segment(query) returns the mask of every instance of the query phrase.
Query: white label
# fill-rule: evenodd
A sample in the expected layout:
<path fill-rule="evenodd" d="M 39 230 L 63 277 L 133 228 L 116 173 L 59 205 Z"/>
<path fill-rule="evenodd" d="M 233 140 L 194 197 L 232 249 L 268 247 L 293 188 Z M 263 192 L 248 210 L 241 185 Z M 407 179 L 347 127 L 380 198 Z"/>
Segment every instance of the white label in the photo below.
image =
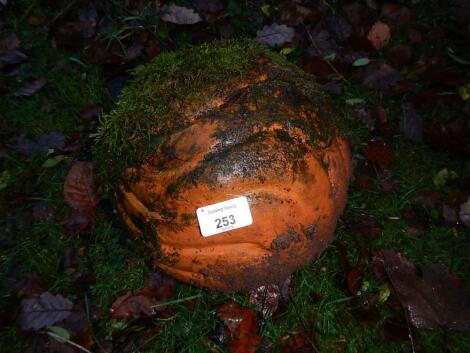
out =
<path fill-rule="evenodd" d="M 247 198 L 243 196 L 214 204 L 198 208 L 196 212 L 201 232 L 204 237 L 210 236 L 224 232 L 244 227 L 251 225 L 253 221 Z"/>

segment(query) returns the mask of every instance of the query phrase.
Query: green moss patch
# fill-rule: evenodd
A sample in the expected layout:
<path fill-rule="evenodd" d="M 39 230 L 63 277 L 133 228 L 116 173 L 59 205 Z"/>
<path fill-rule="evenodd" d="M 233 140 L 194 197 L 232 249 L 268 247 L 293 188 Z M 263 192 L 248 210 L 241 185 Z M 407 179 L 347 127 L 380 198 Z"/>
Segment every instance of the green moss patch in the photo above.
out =
<path fill-rule="evenodd" d="M 294 81 L 297 88 L 310 94 L 316 101 L 324 98 L 314 78 L 287 61 L 284 57 L 253 41 L 246 40 L 218 41 L 195 48 L 169 53 L 163 53 L 154 59 L 150 64 L 138 67 L 135 71 L 135 76 L 131 83 L 124 89 L 120 100 L 115 109 L 101 120 L 101 125 L 96 134 L 95 158 L 100 162 L 105 179 L 111 181 L 120 175 L 125 168 L 136 163 L 155 150 L 171 132 L 182 127 L 185 122 L 178 107 L 181 102 L 185 104 L 200 104 L 226 87 L 226 80 L 250 74 L 250 70 L 259 67 L 257 60 L 260 56 L 268 57 L 279 72 L 280 76 L 286 75 L 290 77 L 289 81 Z"/>

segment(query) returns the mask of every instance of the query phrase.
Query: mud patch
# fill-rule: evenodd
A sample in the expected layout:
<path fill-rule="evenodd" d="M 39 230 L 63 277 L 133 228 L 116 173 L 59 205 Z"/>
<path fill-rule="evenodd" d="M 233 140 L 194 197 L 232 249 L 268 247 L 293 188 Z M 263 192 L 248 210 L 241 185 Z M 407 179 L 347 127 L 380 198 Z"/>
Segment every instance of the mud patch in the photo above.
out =
<path fill-rule="evenodd" d="M 279 236 L 275 239 L 272 242 L 270 246 L 271 250 L 275 250 L 275 251 L 288 249 L 287 248 L 294 242 L 298 242 L 302 240 L 301 236 L 297 233 L 293 227 L 289 227 L 287 231 L 283 234 Z"/>

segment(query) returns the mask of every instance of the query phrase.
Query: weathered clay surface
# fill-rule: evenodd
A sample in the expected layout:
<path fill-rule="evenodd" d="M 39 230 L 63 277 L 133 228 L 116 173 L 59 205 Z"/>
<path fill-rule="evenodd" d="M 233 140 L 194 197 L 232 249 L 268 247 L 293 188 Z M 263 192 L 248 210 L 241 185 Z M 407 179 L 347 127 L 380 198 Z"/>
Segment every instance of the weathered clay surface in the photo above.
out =
<path fill-rule="evenodd" d="M 163 144 L 139 164 L 126 170 L 123 179 L 116 192 L 118 212 L 129 229 L 140 236 L 154 254 L 156 264 L 165 271 L 182 281 L 225 291 L 250 289 L 265 284 L 279 282 L 321 253 L 332 239 L 337 219 L 345 205 L 351 166 L 348 143 L 336 133 L 329 101 L 323 98 L 313 97 L 296 85 L 296 77 L 279 68 L 267 58 L 260 57 L 254 68 L 243 75 L 235 76 L 215 87 L 208 86 L 206 99 L 195 102 L 191 99 L 175 102 L 173 109 L 178 112 L 184 121 L 175 128 Z M 195 212 L 197 208 L 230 199 L 242 195 L 248 197 L 253 218 L 253 225 L 205 238 L 201 236 Z"/>

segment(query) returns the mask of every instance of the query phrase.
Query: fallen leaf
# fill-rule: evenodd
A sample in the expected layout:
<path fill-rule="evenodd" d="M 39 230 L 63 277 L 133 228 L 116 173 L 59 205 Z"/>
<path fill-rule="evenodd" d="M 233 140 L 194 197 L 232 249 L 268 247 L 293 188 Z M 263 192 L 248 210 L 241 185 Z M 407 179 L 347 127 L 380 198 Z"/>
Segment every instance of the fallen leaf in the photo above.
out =
<path fill-rule="evenodd" d="M 98 14 L 96 9 L 92 5 L 88 4 L 78 9 L 77 14 L 78 15 L 73 21 L 63 21 L 58 23 L 55 30 L 54 37 L 57 43 L 67 46 L 82 46 L 95 36 L 98 18 Z"/>
<path fill-rule="evenodd" d="M 292 41 L 294 37 L 295 32 L 293 28 L 282 24 L 272 23 L 274 24 L 264 26 L 262 29 L 257 31 L 256 41 L 266 44 L 270 46 L 281 46 L 284 44 Z"/>
<path fill-rule="evenodd" d="M 461 288 L 455 286 L 453 278 L 444 266 L 437 264 L 432 264 L 420 267 L 418 271 L 406 257 L 392 250 L 382 250 L 380 256 L 388 277 L 409 317 L 412 324 L 418 328 L 428 329 L 442 327 L 463 331 L 470 331 L 470 290 Z"/>
<path fill-rule="evenodd" d="M 61 151 L 64 149 L 65 145 L 65 137 L 62 133 L 58 132 L 50 132 L 52 133 L 43 134 L 39 135 L 36 139 L 37 143 L 42 147 L 44 147 L 48 149 L 52 149 L 57 151 Z"/>
<path fill-rule="evenodd" d="M 63 193 L 64 199 L 71 208 L 78 210 L 93 210 L 101 199 L 94 184 L 94 167 L 92 162 L 76 162 L 71 168 L 65 179 Z"/>
<path fill-rule="evenodd" d="M 32 271 L 24 274 L 22 279 L 14 285 L 16 292 L 17 297 L 34 297 L 38 296 L 46 291 L 48 286 L 46 281 L 36 271 Z"/>
<path fill-rule="evenodd" d="M 73 309 L 71 315 L 64 320 L 56 324 L 69 332 L 71 341 L 78 344 L 83 347 L 89 350 L 93 348 L 94 344 L 92 330 L 86 313 L 83 307 L 77 304 Z"/>
<path fill-rule="evenodd" d="M 401 130 L 405 137 L 413 141 L 417 142 L 421 142 L 423 134 L 422 127 L 422 120 L 421 115 L 417 112 L 412 103 L 407 102 L 402 105 L 402 111 L 399 116 L 400 122 L 400 126 Z"/>
<path fill-rule="evenodd" d="M 335 15 L 325 18 L 325 23 L 328 30 L 333 36 L 337 42 L 341 43 L 347 40 L 352 34 L 352 30 L 351 26 L 347 20 L 347 19 L 342 16 Z"/>
<path fill-rule="evenodd" d="M 25 54 L 18 50 L 0 50 L 0 69 L 1 69 L 7 65 L 13 65 L 18 64 L 26 60 L 27 56 Z"/>
<path fill-rule="evenodd" d="M 400 24 L 408 23 L 411 19 L 411 13 L 409 9 L 405 6 L 401 6 L 401 5 L 390 2 L 384 2 L 382 7 L 380 17 L 387 19 L 391 22 L 396 22 Z"/>
<path fill-rule="evenodd" d="M 28 329 L 37 330 L 52 325 L 66 318 L 71 314 L 71 310 L 73 306 L 73 303 L 59 294 L 55 296 L 48 292 L 44 292 L 37 298 L 26 298 L 21 301 L 21 310 L 19 319 L 23 330 L 30 330 Z"/>
<path fill-rule="evenodd" d="M 279 9 L 280 17 L 280 21 L 291 26 L 295 26 L 299 25 L 303 22 L 310 22 L 314 20 L 318 17 L 318 13 L 314 7 L 308 8 L 297 3 L 293 2 L 285 2 L 280 5 Z"/>
<path fill-rule="evenodd" d="M 268 319 L 278 309 L 280 297 L 280 291 L 279 286 L 273 284 L 268 285 L 263 285 L 257 288 L 250 291 L 249 296 L 249 300 L 250 304 L 255 305 L 261 313 L 263 319 Z"/>
<path fill-rule="evenodd" d="M 353 295 L 356 295 L 360 288 L 361 280 L 361 271 L 357 268 L 353 268 L 352 270 L 348 272 L 346 276 L 346 280 L 348 287 L 349 292 Z"/>
<path fill-rule="evenodd" d="M 78 10 L 78 16 L 79 20 L 82 25 L 82 33 L 84 38 L 89 39 L 95 35 L 96 31 L 98 16 L 97 10 L 91 4 L 87 4 L 87 5 L 83 7 Z"/>
<path fill-rule="evenodd" d="M 132 317 L 135 318 L 139 318 L 143 316 L 153 316 L 162 311 L 168 310 L 168 307 L 163 307 L 155 308 L 154 306 L 170 299 L 175 295 L 176 281 L 162 272 L 158 271 L 151 274 L 147 281 L 147 286 L 137 291 L 129 292 L 115 300 L 111 308 L 111 319 Z"/>
<path fill-rule="evenodd" d="M 47 81 L 45 78 L 40 78 L 27 84 L 16 91 L 12 94 L 13 96 L 18 97 L 24 96 L 25 97 L 31 96 L 35 94 L 38 91 L 46 85 Z"/>
<path fill-rule="evenodd" d="M 115 300 L 111 307 L 111 319 L 114 320 L 118 318 L 122 318 L 126 319 L 130 317 L 137 319 L 143 316 L 153 316 L 157 313 L 154 307 L 160 302 L 155 297 L 155 289 L 144 288 L 133 292 L 129 292 Z"/>
<path fill-rule="evenodd" d="M 389 43 L 391 34 L 390 29 L 388 25 L 381 21 L 376 21 L 369 31 L 367 37 L 368 40 L 375 49 L 379 50 L 386 46 Z"/>
<path fill-rule="evenodd" d="M 6 148 L 7 147 L 15 152 L 28 156 L 34 155 L 36 153 L 41 149 L 39 144 L 32 140 L 23 136 L 19 136 L 17 137 L 13 137 L 7 140 L 6 144 Z"/>
<path fill-rule="evenodd" d="M 173 3 L 169 3 L 162 8 L 163 13 L 161 17 L 163 21 L 178 24 L 194 24 L 202 21 L 202 17 L 192 9 L 181 6 L 176 5 Z"/>
<path fill-rule="evenodd" d="M 374 139 L 376 138 L 370 140 L 367 146 L 365 153 L 368 160 L 374 163 L 382 169 L 390 165 L 395 160 L 395 156 L 386 145 L 384 141 L 380 139 Z"/>
<path fill-rule="evenodd" d="M 225 342 L 228 348 L 231 353 L 254 353 L 256 351 L 261 339 L 259 335 L 259 319 L 255 312 L 248 308 L 239 305 L 232 300 L 229 300 L 217 308 L 216 312 L 219 319 L 223 321 L 227 329 Z"/>
<path fill-rule="evenodd" d="M 352 65 L 356 67 L 359 67 L 367 65 L 370 63 L 370 59 L 366 58 L 360 58 L 356 60 L 355 60 Z"/>
<path fill-rule="evenodd" d="M 363 83 L 366 87 L 382 90 L 386 90 L 396 85 L 399 81 L 404 80 L 402 76 L 399 72 L 389 65 L 382 60 L 378 60 L 367 65 L 363 75 Z"/>
<path fill-rule="evenodd" d="M 67 227 L 70 232 L 79 232 L 87 228 L 94 223 L 95 216 L 95 209 L 101 198 L 101 196 L 94 184 L 94 167 L 92 162 L 76 162 L 71 168 L 65 179 L 64 184 L 63 195 L 66 202 L 72 209 L 67 222 Z"/>
<path fill-rule="evenodd" d="M 281 353 L 318 353 L 318 351 L 314 348 L 312 339 L 308 333 L 303 329 L 299 329 L 294 332 L 284 336 L 280 340 Z"/>

